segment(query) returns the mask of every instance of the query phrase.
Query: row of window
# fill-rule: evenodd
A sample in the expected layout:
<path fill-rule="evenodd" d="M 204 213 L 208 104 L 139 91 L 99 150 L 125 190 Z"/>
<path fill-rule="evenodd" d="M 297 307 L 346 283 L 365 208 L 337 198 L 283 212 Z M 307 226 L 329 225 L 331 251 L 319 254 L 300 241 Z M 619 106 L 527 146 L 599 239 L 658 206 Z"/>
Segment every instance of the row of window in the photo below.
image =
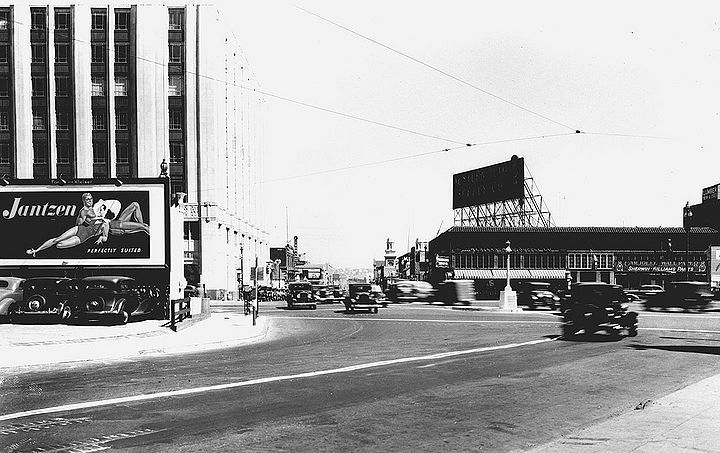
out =
<path fill-rule="evenodd" d="M 48 164 L 48 153 L 47 142 L 38 140 L 33 142 L 33 160 L 34 164 Z M 107 162 L 107 142 L 103 141 L 93 141 L 93 162 L 97 164 L 102 164 Z M 62 164 L 71 164 L 71 150 L 70 143 L 66 141 L 58 141 L 56 145 L 58 154 L 57 163 Z M 183 163 L 184 159 L 184 144 L 181 142 L 170 142 L 170 163 Z M 129 143 L 122 141 L 116 141 L 116 160 L 118 164 L 129 164 Z M 0 164 L 11 164 L 11 147 L 10 143 L 4 142 L 0 144 Z"/>
<path fill-rule="evenodd" d="M 181 75 L 170 75 L 168 79 L 168 96 L 182 96 L 184 92 L 184 77 Z M 46 77 L 33 76 L 32 79 L 32 97 L 45 97 L 47 91 Z M 66 97 L 70 95 L 70 89 L 71 85 L 69 77 L 61 76 L 55 78 L 56 92 L 56 97 Z M 114 95 L 119 97 L 128 96 L 129 90 L 129 79 L 125 76 L 115 76 L 114 91 Z M 105 77 L 101 76 L 91 76 L 91 96 L 105 96 Z M 6 77 L 0 77 L 0 98 L 9 97 L 10 91 L 10 80 Z"/>
<path fill-rule="evenodd" d="M 547 269 L 566 269 L 566 259 L 565 255 L 555 254 L 516 254 L 510 256 L 510 266 L 516 268 Z M 506 255 L 484 254 L 451 254 L 451 265 L 455 268 L 482 269 L 504 268 L 507 264 L 506 259 Z"/>
<path fill-rule="evenodd" d="M 91 14 L 91 29 L 94 31 L 103 31 L 107 29 L 107 11 L 103 9 L 92 9 Z M 47 28 L 46 19 L 46 13 L 44 8 L 31 8 L 31 29 L 36 30 L 44 30 Z M 71 15 L 70 10 L 55 8 L 55 30 L 69 30 L 71 22 Z M 170 9 L 168 15 L 168 30 L 183 30 L 184 24 L 184 11 L 181 9 Z M 115 10 L 115 30 L 128 30 L 130 22 L 130 10 Z M 0 13 L 0 29 L 8 29 L 8 16 Z"/>
<path fill-rule="evenodd" d="M 168 43 L 169 57 L 167 62 L 175 64 L 182 64 L 184 60 L 184 43 Z M 31 43 L 31 62 L 40 64 L 45 63 L 47 58 L 46 45 L 43 43 Z M 55 63 L 65 64 L 70 62 L 70 43 L 55 43 Z M 106 45 L 101 43 L 93 43 L 91 46 L 91 63 L 105 63 Z M 115 52 L 114 63 L 128 63 L 129 54 L 129 43 L 117 43 L 114 46 Z M 0 62 L 7 63 L 9 60 L 9 46 L 5 44 L 0 46 Z"/>
<path fill-rule="evenodd" d="M 570 253 L 568 256 L 568 268 L 573 269 L 611 269 L 614 261 L 614 255 L 607 253 Z"/>

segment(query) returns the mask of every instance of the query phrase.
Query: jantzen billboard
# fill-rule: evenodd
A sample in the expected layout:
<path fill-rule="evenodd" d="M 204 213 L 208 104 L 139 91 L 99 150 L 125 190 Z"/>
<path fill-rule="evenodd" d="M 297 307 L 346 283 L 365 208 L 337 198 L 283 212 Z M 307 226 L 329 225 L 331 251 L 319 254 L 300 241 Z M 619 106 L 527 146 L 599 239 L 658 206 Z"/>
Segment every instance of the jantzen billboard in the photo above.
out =
<path fill-rule="evenodd" d="M 509 161 L 460 173 L 453 175 L 453 209 L 464 207 L 481 205 L 487 203 L 524 198 L 524 158 L 513 156 Z"/>
<path fill-rule="evenodd" d="M 167 264 L 167 241 L 168 221 L 167 181 L 161 180 L 140 180 L 126 182 L 120 186 L 88 180 L 76 180 L 66 185 L 34 185 L 12 181 L 8 186 L 0 187 L 0 237 L 4 238 L 0 253 L 0 266 L 162 266 Z"/>

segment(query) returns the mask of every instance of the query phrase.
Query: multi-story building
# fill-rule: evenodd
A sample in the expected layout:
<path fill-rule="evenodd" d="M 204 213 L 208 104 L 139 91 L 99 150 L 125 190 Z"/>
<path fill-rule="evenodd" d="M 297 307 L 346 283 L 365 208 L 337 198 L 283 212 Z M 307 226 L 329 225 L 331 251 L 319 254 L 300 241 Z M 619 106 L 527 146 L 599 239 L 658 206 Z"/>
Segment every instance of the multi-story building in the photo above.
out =
<path fill-rule="evenodd" d="M 186 249 L 185 254 L 186 279 L 204 285 L 208 293 L 236 293 L 239 280 L 251 281 L 250 272 L 257 258 L 261 264 L 269 258 L 268 235 L 263 229 L 256 189 L 262 170 L 261 136 L 261 100 L 252 93 L 254 82 L 233 34 L 226 31 L 217 7 L 194 4 L 171 6 L 152 4 L 75 4 L 49 2 L 36 6 L 0 6 L 0 175 L 3 179 L 68 180 L 75 178 L 114 178 L 157 177 L 163 160 L 169 167 L 171 191 L 184 197 Z"/>

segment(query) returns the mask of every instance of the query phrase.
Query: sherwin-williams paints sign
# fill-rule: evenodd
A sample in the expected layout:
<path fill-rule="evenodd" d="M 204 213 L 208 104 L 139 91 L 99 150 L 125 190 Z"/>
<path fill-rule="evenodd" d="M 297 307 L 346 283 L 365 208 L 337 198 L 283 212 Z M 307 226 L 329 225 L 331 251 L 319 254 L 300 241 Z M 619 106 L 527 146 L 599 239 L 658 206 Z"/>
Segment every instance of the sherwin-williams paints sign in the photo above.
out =
<path fill-rule="evenodd" d="M 112 185 L 90 184 L 64 186 L 11 184 L 0 189 L 0 236 L 4 239 L 0 251 L 0 266 L 39 265 L 45 266 L 62 265 L 165 265 L 166 204 L 164 183 L 126 184 L 119 187 Z"/>

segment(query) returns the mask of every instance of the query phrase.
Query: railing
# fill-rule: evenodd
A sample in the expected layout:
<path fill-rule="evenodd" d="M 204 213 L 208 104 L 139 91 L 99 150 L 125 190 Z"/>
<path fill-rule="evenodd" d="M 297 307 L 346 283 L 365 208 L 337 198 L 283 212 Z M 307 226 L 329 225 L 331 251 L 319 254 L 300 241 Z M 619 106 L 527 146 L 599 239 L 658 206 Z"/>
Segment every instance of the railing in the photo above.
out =
<path fill-rule="evenodd" d="M 188 318 L 192 318 L 191 311 L 190 298 L 183 298 L 183 299 L 170 300 L 170 327 L 175 333 L 177 330 L 177 324 Z"/>

